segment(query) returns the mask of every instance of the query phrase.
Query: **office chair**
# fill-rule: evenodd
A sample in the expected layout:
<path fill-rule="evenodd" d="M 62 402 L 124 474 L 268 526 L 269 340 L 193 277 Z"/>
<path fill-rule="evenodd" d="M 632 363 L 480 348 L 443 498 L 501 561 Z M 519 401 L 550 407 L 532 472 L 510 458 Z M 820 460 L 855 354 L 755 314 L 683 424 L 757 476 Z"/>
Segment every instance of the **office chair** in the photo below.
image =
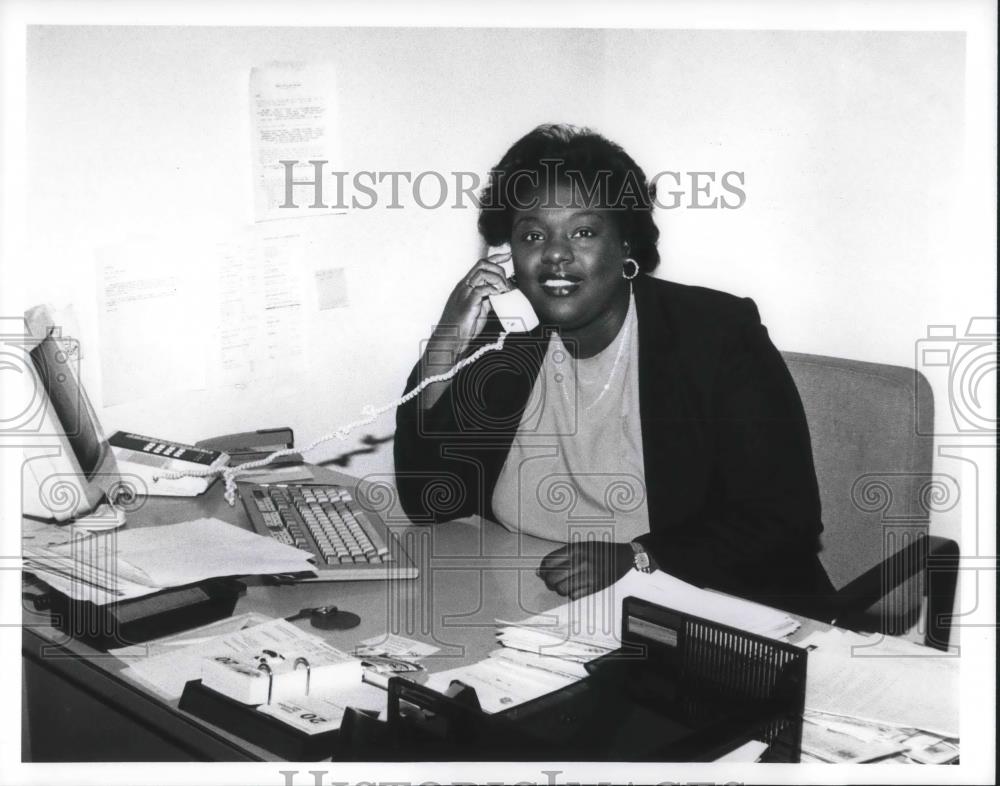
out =
<path fill-rule="evenodd" d="M 808 421 L 822 505 L 824 530 L 820 557 L 836 589 L 836 623 L 843 628 L 900 635 L 918 623 L 922 597 L 926 597 L 925 645 L 947 650 L 953 612 L 959 552 L 954 540 L 928 535 L 930 512 L 951 509 L 958 501 L 958 485 L 950 476 L 933 474 L 933 436 L 918 434 L 916 425 L 933 423 L 933 399 L 928 381 L 914 369 L 797 353 L 782 353 L 801 396 Z"/>

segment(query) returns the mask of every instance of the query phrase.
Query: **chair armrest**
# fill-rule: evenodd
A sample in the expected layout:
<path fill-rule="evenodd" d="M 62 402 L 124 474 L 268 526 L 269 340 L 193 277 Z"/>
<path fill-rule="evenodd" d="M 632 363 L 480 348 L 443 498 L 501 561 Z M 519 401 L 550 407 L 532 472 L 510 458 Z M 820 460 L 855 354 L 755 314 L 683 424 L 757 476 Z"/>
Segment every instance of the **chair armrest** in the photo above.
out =
<path fill-rule="evenodd" d="M 954 594 L 954 572 L 957 568 L 958 546 L 953 540 L 936 536 L 920 536 L 912 542 L 843 587 L 834 598 L 835 622 L 844 627 L 851 627 L 848 618 L 863 612 L 904 582 L 930 567 L 935 574 L 932 591 L 928 596 L 940 601 L 932 606 L 936 618 L 946 601 L 949 615 Z M 945 621 L 934 618 L 931 622 L 938 625 Z M 929 576 L 928 585 L 932 584 Z"/>

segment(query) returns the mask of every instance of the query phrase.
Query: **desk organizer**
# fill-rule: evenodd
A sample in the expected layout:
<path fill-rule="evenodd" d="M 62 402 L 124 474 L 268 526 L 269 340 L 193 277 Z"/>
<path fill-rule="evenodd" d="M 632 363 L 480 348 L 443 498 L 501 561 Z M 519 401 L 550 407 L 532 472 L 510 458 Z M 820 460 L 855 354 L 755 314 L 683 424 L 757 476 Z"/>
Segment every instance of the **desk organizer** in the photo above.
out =
<path fill-rule="evenodd" d="M 233 578 L 215 578 L 187 586 L 172 588 L 138 598 L 101 605 L 74 599 L 52 589 L 36 605 L 49 609 L 52 626 L 102 651 L 144 642 L 210 623 L 231 616 L 239 597 L 246 592 L 246 585 Z"/>
<path fill-rule="evenodd" d="M 339 730 L 327 731 L 316 734 L 308 734 L 293 727 L 276 718 L 257 711 L 257 705 L 243 704 L 203 685 L 201 680 L 193 680 L 186 684 L 179 703 L 179 708 L 230 732 L 287 760 L 296 761 L 314 761 L 329 758 L 334 750 Z"/>
<path fill-rule="evenodd" d="M 480 711 L 475 692 L 467 687 L 450 696 L 398 678 L 390 679 L 387 723 L 357 717 L 342 726 L 338 757 L 356 760 L 449 760 L 711 761 L 754 739 L 768 744 L 762 762 L 797 762 L 800 754 L 807 656 L 803 649 L 629 597 L 624 600 L 621 648 L 588 664 L 588 677 L 561 690 L 491 716 Z"/>

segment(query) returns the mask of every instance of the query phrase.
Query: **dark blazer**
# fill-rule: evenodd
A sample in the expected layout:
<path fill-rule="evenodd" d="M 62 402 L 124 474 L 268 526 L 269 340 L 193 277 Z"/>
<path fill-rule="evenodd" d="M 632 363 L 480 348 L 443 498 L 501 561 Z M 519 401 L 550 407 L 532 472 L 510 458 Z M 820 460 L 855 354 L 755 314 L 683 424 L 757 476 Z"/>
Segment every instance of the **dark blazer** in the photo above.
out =
<path fill-rule="evenodd" d="M 821 512 L 808 429 L 798 393 L 781 356 L 770 340 L 753 301 L 710 290 L 639 276 L 634 282 L 638 327 L 640 411 L 650 533 L 639 538 L 664 571 L 697 585 L 714 588 L 821 619 L 830 619 L 829 600 L 834 591 L 818 559 Z M 461 371 L 435 406 L 424 412 L 412 401 L 398 410 L 394 451 L 400 502 L 413 522 L 435 522 L 476 514 L 492 519 L 491 499 L 498 477 L 527 404 L 549 341 L 541 326 L 530 333 L 509 335 L 504 346 Z M 500 327 L 493 319 L 471 350 L 495 339 Z M 407 391 L 418 382 L 419 364 L 407 382 Z"/>

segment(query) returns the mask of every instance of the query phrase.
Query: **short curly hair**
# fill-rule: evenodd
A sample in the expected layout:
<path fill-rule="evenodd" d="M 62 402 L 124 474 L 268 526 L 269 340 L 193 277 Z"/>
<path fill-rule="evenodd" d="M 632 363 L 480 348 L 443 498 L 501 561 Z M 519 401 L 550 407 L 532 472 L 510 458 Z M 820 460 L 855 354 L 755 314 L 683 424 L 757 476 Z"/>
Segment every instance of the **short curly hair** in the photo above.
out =
<path fill-rule="evenodd" d="M 629 252 L 643 272 L 650 273 L 660 262 L 657 244 L 659 233 L 653 218 L 655 186 L 649 184 L 642 169 L 620 146 L 590 129 L 563 124 L 546 124 L 536 128 L 517 141 L 491 171 L 488 183 L 480 195 L 479 233 L 490 246 L 498 246 L 510 241 L 515 208 L 526 206 L 526 197 L 554 178 L 569 181 L 576 191 L 587 198 L 591 206 L 609 209 L 617 220 L 619 231 L 629 245 Z"/>

